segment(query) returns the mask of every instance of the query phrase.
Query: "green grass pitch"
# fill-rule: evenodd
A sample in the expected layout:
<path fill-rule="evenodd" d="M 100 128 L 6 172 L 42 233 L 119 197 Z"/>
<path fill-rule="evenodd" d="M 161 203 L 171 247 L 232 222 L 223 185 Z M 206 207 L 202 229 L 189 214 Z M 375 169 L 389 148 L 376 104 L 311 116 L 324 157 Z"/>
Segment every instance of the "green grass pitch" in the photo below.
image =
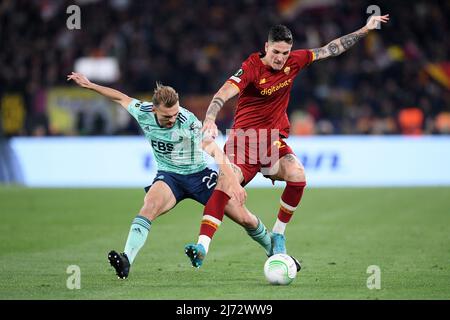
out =
<path fill-rule="evenodd" d="M 0 187 L 0 299 L 267 299 L 450 299 L 450 188 L 417 188 L 307 189 L 303 201 L 286 231 L 288 252 L 303 261 L 303 269 L 291 285 L 282 287 L 269 285 L 264 279 L 263 266 L 265 259 L 262 249 L 246 235 L 243 229 L 226 218 L 213 241 L 203 268 L 193 269 L 183 251 L 185 243 L 196 241 L 203 207 L 190 200 L 184 201 L 173 210 L 154 222 L 146 244 L 139 254 L 126 281 L 119 281 L 107 261 L 107 253 L 110 249 L 123 250 L 130 224 L 142 205 L 143 191 L 136 189 L 31 189 L 15 187 Z M 261 218 L 269 228 L 273 226 L 282 189 L 249 189 L 248 194 L 248 207 Z M 69 290 L 65 284 L 69 276 L 66 269 L 71 265 L 79 266 L 81 273 L 81 289 Z M 366 283 L 369 275 L 366 268 L 376 264 L 381 270 L 381 289 L 368 290 Z"/>

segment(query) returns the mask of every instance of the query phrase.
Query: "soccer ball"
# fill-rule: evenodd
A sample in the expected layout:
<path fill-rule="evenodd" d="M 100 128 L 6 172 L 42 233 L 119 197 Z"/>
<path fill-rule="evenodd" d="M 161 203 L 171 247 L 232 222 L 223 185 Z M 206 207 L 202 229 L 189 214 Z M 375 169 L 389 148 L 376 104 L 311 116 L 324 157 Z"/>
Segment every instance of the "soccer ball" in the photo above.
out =
<path fill-rule="evenodd" d="M 291 283 L 295 279 L 297 272 L 297 267 L 295 261 L 289 255 L 285 254 L 275 254 L 267 259 L 264 266 L 264 273 L 267 280 L 270 284 L 277 285 L 287 285 Z"/>

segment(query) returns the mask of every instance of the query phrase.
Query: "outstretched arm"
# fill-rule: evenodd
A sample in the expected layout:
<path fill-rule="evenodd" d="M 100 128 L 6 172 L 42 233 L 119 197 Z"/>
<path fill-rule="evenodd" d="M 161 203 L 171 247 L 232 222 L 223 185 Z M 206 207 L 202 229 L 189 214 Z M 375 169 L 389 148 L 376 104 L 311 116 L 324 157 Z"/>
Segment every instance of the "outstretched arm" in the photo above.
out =
<path fill-rule="evenodd" d="M 217 137 L 218 133 L 217 127 L 215 123 L 216 118 L 219 112 L 227 101 L 239 93 L 239 89 L 234 85 L 228 82 L 226 82 L 219 90 L 214 96 L 207 110 L 205 118 L 203 125 L 202 132 L 209 132 L 213 138 Z"/>
<path fill-rule="evenodd" d="M 339 38 L 332 41 L 326 45 L 320 48 L 310 49 L 313 53 L 313 61 L 324 59 L 331 57 L 337 56 L 346 51 L 357 43 L 361 39 L 367 35 L 369 31 L 375 29 L 380 22 L 386 23 L 389 19 L 389 14 L 382 16 L 371 16 L 367 24 L 362 28 L 354 32 Z"/>
<path fill-rule="evenodd" d="M 72 80 L 76 82 L 81 87 L 93 90 L 119 104 L 126 109 L 133 99 L 119 91 L 111 88 L 98 85 L 89 81 L 83 74 L 73 72 L 67 76 L 67 80 Z"/>

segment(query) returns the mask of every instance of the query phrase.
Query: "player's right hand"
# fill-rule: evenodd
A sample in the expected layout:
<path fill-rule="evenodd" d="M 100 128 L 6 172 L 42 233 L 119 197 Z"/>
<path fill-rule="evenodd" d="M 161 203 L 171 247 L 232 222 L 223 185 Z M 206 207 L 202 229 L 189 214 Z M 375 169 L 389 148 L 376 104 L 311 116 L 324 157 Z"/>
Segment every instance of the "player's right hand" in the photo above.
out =
<path fill-rule="evenodd" d="M 202 131 L 205 137 L 210 137 L 213 139 L 215 139 L 218 135 L 218 130 L 217 126 L 213 120 L 208 118 L 206 118 L 203 123 Z"/>
<path fill-rule="evenodd" d="M 78 85 L 84 88 L 89 88 L 92 84 L 87 78 L 87 77 L 82 74 L 73 72 L 72 71 L 70 75 L 67 75 L 67 81 L 71 80 L 75 81 Z"/>

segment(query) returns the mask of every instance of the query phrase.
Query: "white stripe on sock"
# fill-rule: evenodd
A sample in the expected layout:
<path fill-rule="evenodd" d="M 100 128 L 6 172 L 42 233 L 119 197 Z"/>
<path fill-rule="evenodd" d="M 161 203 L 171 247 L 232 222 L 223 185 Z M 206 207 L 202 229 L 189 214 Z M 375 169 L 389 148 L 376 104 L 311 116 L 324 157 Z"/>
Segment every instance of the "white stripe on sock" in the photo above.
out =
<path fill-rule="evenodd" d="M 221 222 L 220 220 L 210 215 L 203 215 L 203 219 L 204 219 L 208 220 L 212 222 L 218 226 L 220 226 Z"/>
<path fill-rule="evenodd" d="M 280 204 L 285 208 L 288 210 L 293 212 L 294 211 L 298 208 L 297 207 L 293 207 L 287 204 L 280 198 Z"/>

